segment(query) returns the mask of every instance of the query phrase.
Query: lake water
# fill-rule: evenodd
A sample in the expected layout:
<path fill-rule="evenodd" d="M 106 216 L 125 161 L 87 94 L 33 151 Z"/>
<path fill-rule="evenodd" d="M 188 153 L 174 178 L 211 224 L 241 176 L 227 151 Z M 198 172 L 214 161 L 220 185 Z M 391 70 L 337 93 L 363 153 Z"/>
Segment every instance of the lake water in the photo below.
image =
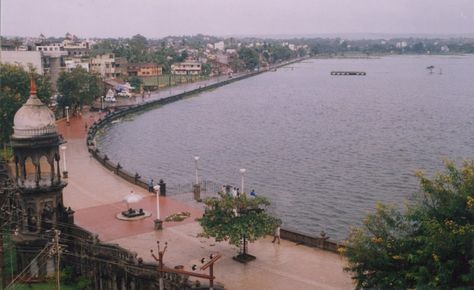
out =
<path fill-rule="evenodd" d="M 352 226 L 360 225 L 363 217 L 374 208 L 377 201 L 389 202 L 401 205 L 419 189 L 414 170 L 421 169 L 430 174 L 443 169 L 443 158 L 457 160 L 474 159 L 474 56 L 396 56 L 376 59 L 314 59 L 227 85 L 135 116 L 133 120 L 111 125 L 106 134 L 98 138 L 99 147 L 115 162 L 119 161 L 125 168 L 142 175 L 163 178 L 169 185 L 187 183 L 194 181 L 194 156 L 199 155 L 200 177 L 222 183 L 240 185 L 240 168 L 246 168 L 245 187 L 272 199 L 274 211 L 283 219 L 285 227 L 316 235 L 323 229 L 332 239 L 343 240 Z M 367 72 L 367 76 L 330 76 L 332 70 L 354 70 Z M 436 66 L 432 75 L 425 68 L 430 65 Z"/>

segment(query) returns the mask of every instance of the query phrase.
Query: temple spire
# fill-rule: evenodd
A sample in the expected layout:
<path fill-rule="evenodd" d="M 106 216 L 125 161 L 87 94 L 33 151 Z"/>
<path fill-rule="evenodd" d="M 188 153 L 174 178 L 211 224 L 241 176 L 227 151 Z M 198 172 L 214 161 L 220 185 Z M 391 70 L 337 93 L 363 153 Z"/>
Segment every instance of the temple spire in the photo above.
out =
<path fill-rule="evenodd" d="M 35 96 L 37 92 L 36 85 L 35 81 L 33 77 L 31 77 L 30 80 L 30 95 Z"/>

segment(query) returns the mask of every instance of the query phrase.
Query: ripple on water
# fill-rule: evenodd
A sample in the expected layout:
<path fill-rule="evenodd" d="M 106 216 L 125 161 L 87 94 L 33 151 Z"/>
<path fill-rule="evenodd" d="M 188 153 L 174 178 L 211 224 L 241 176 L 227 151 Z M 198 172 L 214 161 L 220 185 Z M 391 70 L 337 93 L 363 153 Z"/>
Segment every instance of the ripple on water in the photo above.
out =
<path fill-rule="evenodd" d="M 344 239 L 350 227 L 360 225 L 364 215 L 372 211 L 376 202 L 390 202 L 401 205 L 418 190 L 417 181 L 413 174 L 419 167 L 430 174 L 443 168 L 442 158 L 448 157 L 458 161 L 467 158 L 474 158 L 474 101 L 470 79 L 474 73 L 474 56 L 461 57 L 392 57 L 364 60 L 315 60 L 293 65 L 295 70 L 280 70 L 241 81 L 135 116 L 133 122 L 123 122 L 110 126 L 107 133 L 98 137 L 98 144 L 112 160 L 118 161 L 132 172 L 136 171 L 145 177 L 164 178 L 168 185 L 190 183 L 194 177 L 194 155 L 200 155 L 200 176 L 223 183 L 240 184 L 239 168 L 247 168 L 245 185 L 271 198 L 273 203 L 272 210 L 284 220 L 285 226 L 316 235 L 323 229 L 333 239 Z M 368 71 L 366 77 L 333 77 L 328 72 L 339 69 Z M 443 69 L 444 75 L 427 75 L 425 67 L 432 64 Z"/>

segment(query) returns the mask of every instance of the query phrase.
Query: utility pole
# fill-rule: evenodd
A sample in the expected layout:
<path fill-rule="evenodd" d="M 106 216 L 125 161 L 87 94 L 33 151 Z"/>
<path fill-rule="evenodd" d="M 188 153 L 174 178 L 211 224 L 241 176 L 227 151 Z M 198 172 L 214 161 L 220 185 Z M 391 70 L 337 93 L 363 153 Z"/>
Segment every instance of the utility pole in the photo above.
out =
<path fill-rule="evenodd" d="M 60 230 L 54 230 L 53 246 L 51 250 L 51 254 L 56 255 L 56 290 L 60 290 L 61 289 L 60 284 L 60 261 L 61 247 L 59 243 L 59 237 L 61 233 Z"/>
<path fill-rule="evenodd" d="M 5 175 L 3 173 L 0 177 L 0 241 L 0 280 L 1 278 L 0 287 L 5 290 L 6 288 L 5 262 L 4 235 L 5 233 L 4 228 L 11 225 L 11 214 L 10 201 L 14 189 L 11 179 Z M 6 172 L 6 164 L 2 161 L 0 161 L 0 172 L 2 173 Z M 10 241 L 11 244 L 11 238 Z"/>
<path fill-rule="evenodd" d="M 3 231 L 1 231 L 0 234 L 0 264 L 1 262 L 0 269 L 0 273 L 1 285 L 0 285 L 2 289 L 5 289 L 6 285 L 5 277 L 4 272 L 5 274 L 4 259 L 4 249 L 3 245 L 4 241 L 3 236 Z M 0 225 L 4 226 L 3 225 L 3 220 L 0 216 Z"/>
<path fill-rule="evenodd" d="M 209 257 L 209 261 L 207 258 L 203 258 L 200 260 L 202 265 L 199 270 L 203 271 L 209 268 L 209 274 L 199 273 L 193 272 L 198 269 L 197 265 L 193 265 L 191 269 L 193 271 L 188 271 L 181 268 L 172 268 L 164 267 L 164 263 L 163 258 L 165 252 L 167 248 L 167 242 L 165 242 L 165 246 L 161 252 L 160 249 L 160 243 L 161 242 L 157 241 L 158 253 L 158 257 L 154 254 L 153 250 L 150 250 L 152 257 L 159 263 L 158 267 L 159 283 L 159 290 L 164 290 L 163 275 L 165 273 L 172 273 L 185 276 L 198 278 L 205 279 L 209 280 L 210 290 L 214 290 L 214 279 L 215 281 L 214 271 L 213 267 L 215 262 L 222 257 L 220 254 L 211 254 Z"/>
<path fill-rule="evenodd" d="M 153 250 L 150 250 L 152 256 L 155 260 L 159 262 L 158 270 L 159 278 L 159 290 L 164 290 L 163 271 L 163 265 L 164 267 L 163 258 L 165 251 L 166 253 L 167 246 L 167 242 L 165 242 L 165 247 L 164 245 L 163 251 L 160 251 L 160 243 L 161 242 L 157 241 L 158 255 L 158 257 L 155 256 L 153 252 Z M 158 199 L 158 194 L 157 197 Z"/>

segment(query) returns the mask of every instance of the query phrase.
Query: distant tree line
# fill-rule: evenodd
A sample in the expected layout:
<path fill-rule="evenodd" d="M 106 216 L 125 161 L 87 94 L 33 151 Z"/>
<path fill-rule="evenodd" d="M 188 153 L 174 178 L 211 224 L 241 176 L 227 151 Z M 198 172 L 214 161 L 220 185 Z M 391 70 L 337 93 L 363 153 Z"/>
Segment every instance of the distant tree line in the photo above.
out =
<path fill-rule="evenodd" d="M 342 55 L 348 53 L 371 54 L 444 54 L 449 53 L 453 54 L 466 53 L 474 53 L 474 40 L 470 39 L 422 39 L 410 38 L 406 39 L 402 38 L 386 40 L 382 39 L 347 40 L 338 38 L 332 39 L 327 39 L 317 38 L 315 39 L 309 39 L 302 41 L 310 46 L 311 55 L 330 54 L 335 54 Z"/>

